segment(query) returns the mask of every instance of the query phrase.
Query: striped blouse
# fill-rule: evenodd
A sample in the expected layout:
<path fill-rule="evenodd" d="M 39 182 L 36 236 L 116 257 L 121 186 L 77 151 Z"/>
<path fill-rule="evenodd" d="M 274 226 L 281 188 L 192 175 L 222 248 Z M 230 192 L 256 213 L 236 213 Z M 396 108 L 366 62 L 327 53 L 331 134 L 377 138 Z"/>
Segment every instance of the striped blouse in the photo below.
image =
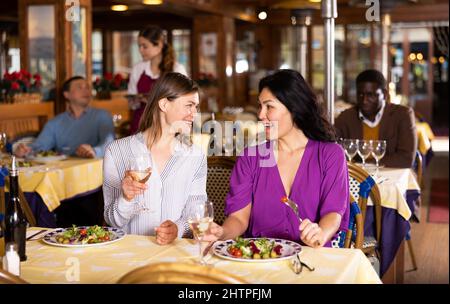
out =
<path fill-rule="evenodd" d="M 178 227 L 178 237 L 189 236 L 190 232 L 187 221 L 190 213 L 190 207 L 197 201 L 206 199 L 206 185 L 207 165 L 206 156 L 195 145 L 189 146 L 178 142 L 173 153 L 162 172 L 154 165 L 150 178 L 147 182 L 148 187 L 142 195 L 138 195 L 130 202 L 126 201 L 122 195 L 121 184 L 126 171 L 129 167 L 130 158 L 134 157 L 139 154 L 150 152 L 145 144 L 143 134 L 138 134 L 114 141 L 106 148 L 103 166 L 103 174 L 104 178 L 103 189 L 105 205 L 104 210 L 104 216 L 107 223 L 112 226 L 120 228 L 130 234 L 151 235 L 155 234 L 154 228 L 159 226 L 164 220 L 172 220 Z M 140 205 L 145 205 L 151 211 L 141 211 Z"/>

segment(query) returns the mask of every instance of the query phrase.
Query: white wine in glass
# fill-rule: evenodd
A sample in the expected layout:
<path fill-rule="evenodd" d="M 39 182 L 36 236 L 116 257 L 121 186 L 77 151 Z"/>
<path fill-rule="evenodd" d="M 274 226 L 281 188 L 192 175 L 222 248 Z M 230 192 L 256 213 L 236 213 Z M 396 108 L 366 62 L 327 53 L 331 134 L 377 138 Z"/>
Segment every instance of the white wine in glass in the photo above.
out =
<path fill-rule="evenodd" d="M 150 154 L 147 153 L 130 158 L 129 163 L 129 173 L 133 180 L 138 182 L 144 184 L 148 181 L 152 173 L 152 163 Z M 145 197 L 141 197 L 139 200 L 140 210 L 145 211 L 150 211 L 143 201 Z"/>
<path fill-rule="evenodd" d="M 198 263 L 202 265 L 206 265 L 207 264 L 204 258 L 202 250 L 202 240 L 206 232 L 209 228 L 214 218 L 214 212 L 213 203 L 209 201 L 199 201 L 193 204 L 188 221 L 188 222 L 193 233 L 194 237 L 198 243 L 199 249 L 199 258 Z"/>

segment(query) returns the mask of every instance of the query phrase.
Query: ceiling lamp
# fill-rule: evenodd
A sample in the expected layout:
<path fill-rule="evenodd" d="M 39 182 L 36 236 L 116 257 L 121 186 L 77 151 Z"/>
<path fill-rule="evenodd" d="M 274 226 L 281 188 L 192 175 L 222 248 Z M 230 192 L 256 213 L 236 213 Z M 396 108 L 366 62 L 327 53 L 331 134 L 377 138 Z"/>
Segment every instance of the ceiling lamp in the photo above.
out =
<path fill-rule="evenodd" d="M 142 3 L 146 5 L 159 5 L 163 3 L 163 1 L 161 0 L 143 0 Z"/>
<path fill-rule="evenodd" d="M 128 10 L 128 6 L 126 5 L 112 5 L 111 8 L 111 10 L 116 11 L 126 11 Z"/>
<path fill-rule="evenodd" d="M 318 3 L 322 1 L 320 0 L 309 0 L 309 2 L 316 3 Z"/>
<path fill-rule="evenodd" d="M 259 11 L 258 14 L 258 18 L 261 20 L 265 20 L 267 17 L 267 13 L 265 9 L 263 9 Z"/>

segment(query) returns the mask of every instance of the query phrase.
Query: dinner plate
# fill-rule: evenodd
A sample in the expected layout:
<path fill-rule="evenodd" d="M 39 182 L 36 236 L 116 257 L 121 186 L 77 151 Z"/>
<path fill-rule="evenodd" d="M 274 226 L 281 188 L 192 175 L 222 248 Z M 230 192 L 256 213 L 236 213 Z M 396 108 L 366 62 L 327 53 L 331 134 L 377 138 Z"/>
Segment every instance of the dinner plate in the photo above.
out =
<path fill-rule="evenodd" d="M 235 257 L 228 252 L 228 247 L 237 242 L 234 240 L 229 240 L 217 242 L 214 245 L 212 250 L 214 254 L 222 258 L 234 261 L 259 263 L 264 262 L 271 262 L 290 259 L 292 258 L 302 250 L 301 245 L 292 241 L 288 240 L 272 238 L 266 238 L 271 242 L 275 242 L 275 246 L 280 244 L 282 247 L 280 256 L 275 258 L 262 259 L 258 259 L 242 258 Z M 255 241 L 261 238 L 245 238 L 245 240 Z"/>
<path fill-rule="evenodd" d="M 104 230 L 108 230 L 111 234 L 110 240 L 99 243 L 85 244 L 78 243 L 70 244 L 63 244 L 56 241 L 56 237 L 60 234 L 71 228 L 59 228 L 52 230 L 45 234 L 43 241 L 45 243 L 53 246 L 64 247 L 94 247 L 101 246 L 113 243 L 118 241 L 123 238 L 126 234 L 122 229 L 110 227 L 102 227 Z M 80 226 L 76 228 L 85 229 L 89 228 L 89 226 Z"/>
<path fill-rule="evenodd" d="M 30 160 L 35 162 L 46 163 L 52 162 L 59 161 L 66 159 L 67 159 L 67 155 L 56 155 L 52 156 L 33 156 L 27 157 L 27 160 Z"/>

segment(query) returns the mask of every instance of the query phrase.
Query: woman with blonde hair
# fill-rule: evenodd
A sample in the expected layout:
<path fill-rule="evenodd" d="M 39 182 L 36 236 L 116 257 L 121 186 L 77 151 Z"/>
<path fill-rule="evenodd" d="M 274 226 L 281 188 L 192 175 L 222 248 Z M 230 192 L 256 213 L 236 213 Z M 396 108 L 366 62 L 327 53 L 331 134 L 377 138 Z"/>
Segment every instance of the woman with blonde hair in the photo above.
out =
<path fill-rule="evenodd" d="M 115 141 L 107 147 L 104 159 L 104 180 L 103 189 L 105 201 L 104 215 L 107 223 L 112 226 L 124 229 L 129 234 L 156 235 L 156 239 L 159 244 L 170 244 L 175 238 L 189 235 L 189 229 L 187 218 L 191 206 L 197 202 L 206 199 L 206 156 L 194 146 L 184 141 L 185 135 L 190 133 L 199 102 L 198 87 L 191 79 L 179 73 L 167 73 L 158 80 L 153 88 L 141 119 L 138 133 Z M 149 158 L 151 165 L 151 174 L 148 180 L 140 180 L 135 178 L 129 164 L 143 156 Z"/>

